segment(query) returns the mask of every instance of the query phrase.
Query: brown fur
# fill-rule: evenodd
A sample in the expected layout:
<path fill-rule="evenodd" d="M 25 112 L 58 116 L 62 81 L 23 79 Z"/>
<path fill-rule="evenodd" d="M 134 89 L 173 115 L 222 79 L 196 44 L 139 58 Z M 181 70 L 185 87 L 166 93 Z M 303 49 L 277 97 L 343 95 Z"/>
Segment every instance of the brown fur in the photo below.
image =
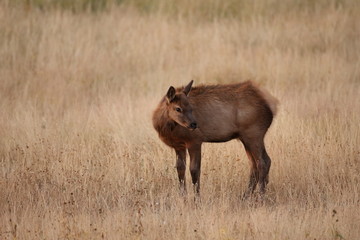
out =
<path fill-rule="evenodd" d="M 264 194 L 266 185 L 268 182 L 268 175 L 271 163 L 271 160 L 267 154 L 264 144 L 264 136 L 271 124 L 274 116 L 276 114 L 277 100 L 266 91 L 259 88 L 249 81 L 242 83 L 223 85 L 199 86 L 192 88 L 192 80 L 188 85 L 183 88 L 176 88 L 170 87 L 166 96 L 162 99 L 153 115 L 153 125 L 159 134 L 160 139 L 169 146 L 175 149 L 177 157 L 176 164 L 181 188 L 185 190 L 186 149 L 188 150 L 190 157 L 190 170 L 193 182 L 196 192 L 200 192 L 201 144 L 204 142 L 225 142 L 233 139 L 237 139 L 241 140 L 244 146 L 251 164 L 249 187 L 245 195 L 246 197 L 255 190 L 257 184 L 260 183 L 260 192 Z"/>

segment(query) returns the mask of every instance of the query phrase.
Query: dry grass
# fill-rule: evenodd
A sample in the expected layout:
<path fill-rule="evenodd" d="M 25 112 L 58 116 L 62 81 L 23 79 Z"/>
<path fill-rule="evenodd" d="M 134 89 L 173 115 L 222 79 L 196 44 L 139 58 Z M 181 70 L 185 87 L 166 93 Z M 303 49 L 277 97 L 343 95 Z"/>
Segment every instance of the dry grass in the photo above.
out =
<path fill-rule="evenodd" d="M 135 7 L 114 6 L 105 11 L 95 13 L 31 9 L 0 3 L 0 239 L 356 239 L 360 238 L 360 125 L 360 10 L 355 0 L 342 5 L 332 4 L 290 11 L 250 14 L 245 18 L 220 17 L 199 19 L 180 14 L 171 17 L 161 11 L 144 14 Z M 239 197 L 246 188 L 249 168 L 243 148 L 237 141 L 220 144 L 205 144 L 203 154 L 202 189 L 201 204 L 195 204 L 191 193 L 183 199 L 178 194 L 174 152 L 161 143 L 151 125 L 151 113 L 170 85 L 180 86 L 187 83 L 192 78 L 196 83 L 223 83 L 254 79 L 280 99 L 281 108 L 266 138 L 269 155 L 273 158 L 267 201 L 261 203 L 254 200 L 240 201 Z"/>

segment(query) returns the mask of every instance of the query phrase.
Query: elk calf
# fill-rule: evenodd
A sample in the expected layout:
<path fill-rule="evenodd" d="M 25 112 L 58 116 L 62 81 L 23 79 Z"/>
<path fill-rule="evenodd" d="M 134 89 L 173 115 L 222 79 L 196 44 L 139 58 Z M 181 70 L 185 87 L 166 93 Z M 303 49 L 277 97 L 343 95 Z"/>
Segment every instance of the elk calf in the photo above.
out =
<path fill-rule="evenodd" d="M 271 160 L 266 151 L 264 143 L 264 137 L 270 125 L 276 112 L 277 100 L 265 91 L 258 88 L 250 81 L 235 84 L 202 86 L 192 87 L 193 80 L 187 86 L 175 89 L 172 85 L 162 99 L 153 114 L 153 125 L 163 142 L 174 149 L 176 153 L 176 166 L 181 189 L 186 190 L 185 180 L 186 160 L 186 150 L 188 150 L 190 158 L 190 171 L 195 190 L 198 194 L 200 190 L 201 148 L 202 142 L 225 142 L 234 139 L 239 139 L 243 144 L 251 164 L 250 177 L 248 188 L 244 195 L 246 197 L 253 193 L 258 183 L 261 194 L 265 193 L 265 189 L 271 164 Z"/>

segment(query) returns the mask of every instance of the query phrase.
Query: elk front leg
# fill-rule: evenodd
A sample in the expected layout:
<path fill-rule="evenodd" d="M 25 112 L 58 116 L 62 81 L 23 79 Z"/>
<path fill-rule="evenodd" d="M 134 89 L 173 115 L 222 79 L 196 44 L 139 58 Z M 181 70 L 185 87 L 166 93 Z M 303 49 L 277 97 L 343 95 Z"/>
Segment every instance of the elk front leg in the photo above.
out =
<path fill-rule="evenodd" d="M 188 148 L 188 150 L 190 157 L 190 171 L 192 179 L 192 182 L 194 186 L 194 189 L 195 193 L 199 194 L 200 192 L 200 182 L 201 162 L 201 144 L 197 145 L 194 145 Z"/>
<path fill-rule="evenodd" d="M 186 184 L 185 180 L 186 162 L 186 150 L 184 149 L 180 150 L 175 150 L 176 152 L 176 168 L 177 170 L 180 188 L 181 193 L 186 193 Z"/>

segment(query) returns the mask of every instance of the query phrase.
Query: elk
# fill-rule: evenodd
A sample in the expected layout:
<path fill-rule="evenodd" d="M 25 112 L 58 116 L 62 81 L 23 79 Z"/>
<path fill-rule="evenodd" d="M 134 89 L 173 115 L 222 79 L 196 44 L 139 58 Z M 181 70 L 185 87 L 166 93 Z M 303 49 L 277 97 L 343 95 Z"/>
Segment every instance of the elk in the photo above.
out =
<path fill-rule="evenodd" d="M 252 194 L 259 184 L 259 194 L 263 195 L 269 180 L 268 176 L 271 164 L 271 160 L 266 151 L 264 143 L 264 137 L 276 113 L 278 101 L 266 91 L 256 86 L 250 81 L 241 83 L 222 85 L 203 85 L 192 88 L 193 80 L 187 85 L 176 89 L 171 86 L 153 113 L 152 121 L 155 129 L 164 143 L 174 149 L 176 154 L 176 167 L 181 189 L 186 192 L 185 176 L 186 166 L 186 149 L 190 157 L 190 171 L 195 193 L 200 194 L 201 148 L 203 142 L 226 142 L 233 139 L 239 139 L 243 144 L 251 166 L 249 183 L 243 197 L 245 198 Z"/>

